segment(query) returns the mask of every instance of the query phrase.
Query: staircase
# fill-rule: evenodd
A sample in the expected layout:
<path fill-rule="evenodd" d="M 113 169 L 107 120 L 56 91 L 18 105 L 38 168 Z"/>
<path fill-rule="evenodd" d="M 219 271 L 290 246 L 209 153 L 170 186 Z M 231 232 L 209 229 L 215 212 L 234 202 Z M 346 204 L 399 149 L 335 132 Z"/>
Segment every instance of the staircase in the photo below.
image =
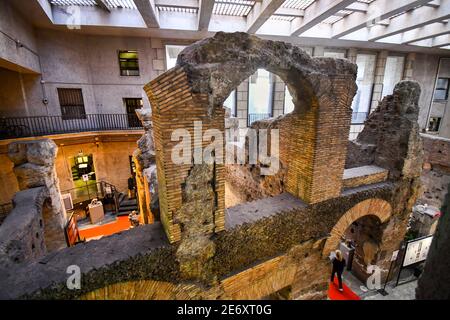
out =
<path fill-rule="evenodd" d="M 137 200 L 135 199 L 128 199 L 127 195 L 123 193 L 119 193 L 118 198 L 118 211 L 117 216 L 128 215 L 131 211 L 135 210 L 138 211 Z"/>

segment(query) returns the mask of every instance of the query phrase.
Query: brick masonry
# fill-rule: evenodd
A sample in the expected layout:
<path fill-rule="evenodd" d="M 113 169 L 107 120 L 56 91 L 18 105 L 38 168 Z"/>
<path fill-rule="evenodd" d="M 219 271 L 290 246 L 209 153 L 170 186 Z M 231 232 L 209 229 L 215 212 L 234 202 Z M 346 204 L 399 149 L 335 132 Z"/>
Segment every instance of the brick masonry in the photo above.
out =
<path fill-rule="evenodd" d="M 388 171 L 382 168 L 375 166 L 363 166 L 344 170 L 343 184 L 344 188 L 355 187 L 386 181 L 388 176 Z"/>

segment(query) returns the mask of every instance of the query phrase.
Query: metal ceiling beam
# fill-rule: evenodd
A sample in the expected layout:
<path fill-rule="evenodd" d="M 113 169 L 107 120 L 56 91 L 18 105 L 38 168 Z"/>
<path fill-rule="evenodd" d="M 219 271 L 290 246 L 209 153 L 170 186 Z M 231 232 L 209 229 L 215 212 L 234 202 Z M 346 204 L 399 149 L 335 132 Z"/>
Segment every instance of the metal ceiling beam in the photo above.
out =
<path fill-rule="evenodd" d="M 110 12 L 110 10 L 108 6 L 106 4 L 104 0 L 95 0 L 96 3 L 98 7 L 108 12 Z"/>
<path fill-rule="evenodd" d="M 348 16 L 333 24 L 331 38 L 335 39 L 343 37 L 351 33 L 359 30 L 368 26 L 374 25 L 377 22 L 387 19 L 396 14 L 401 13 L 427 3 L 432 0 L 394 0 L 396 1 L 388 0 L 376 0 L 368 5 L 367 13 L 355 12 Z"/>
<path fill-rule="evenodd" d="M 441 21 L 450 17 L 450 0 L 443 0 L 438 8 L 424 6 L 391 19 L 390 23 L 387 27 L 379 26 L 371 28 L 368 32 L 367 39 L 370 41 L 376 41 L 386 37 L 392 36 L 400 33 L 405 32 L 437 22 Z"/>
<path fill-rule="evenodd" d="M 406 32 L 399 35 L 399 43 L 404 44 L 409 44 L 415 42 L 432 38 L 442 35 L 450 33 L 450 23 L 442 23 L 438 22 Z"/>
<path fill-rule="evenodd" d="M 247 33 L 256 33 L 259 28 L 277 11 L 284 2 L 284 0 L 263 0 L 263 1 L 255 3 L 252 9 L 247 16 Z"/>
<path fill-rule="evenodd" d="M 214 4 L 214 0 L 199 0 L 198 24 L 198 30 L 203 31 L 203 30 L 207 30 L 210 22 L 213 10 Z"/>
<path fill-rule="evenodd" d="M 357 0 L 317 0 L 305 9 L 305 14 L 303 19 L 298 19 L 299 23 L 294 22 L 292 26 L 292 31 L 291 35 L 296 36 L 300 35 L 309 29 L 313 27 L 327 18 L 337 13 L 341 10 L 343 10 L 348 6 L 354 3 Z"/>
<path fill-rule="evenodd" d="M 160 28 L 158 13 L 157 9 L 156 9 L 154 0 L 134 0 L 136 6 L 144 21 L 148 28 Z"/>
<path fill-rule="evenodd" d="M 431 47 L 434 48 L 438 48 L 448 46 L 450 45 L 450 35 L 447 34 L 447 35 L 438 36 L 438 37 L 432 39 Z"/>

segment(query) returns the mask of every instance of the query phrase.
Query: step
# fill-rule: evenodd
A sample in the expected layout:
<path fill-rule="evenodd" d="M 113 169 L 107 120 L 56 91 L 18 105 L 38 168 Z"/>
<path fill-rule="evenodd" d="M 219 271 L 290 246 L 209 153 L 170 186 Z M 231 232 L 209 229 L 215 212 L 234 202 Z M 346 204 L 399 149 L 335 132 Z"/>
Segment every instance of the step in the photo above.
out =
<path fill-rule="evenodd" d="M 134 210 L 137 210 L 137 206 L 120 206 L 119 208 L 119 212 L 130 211 L 130 212 Z"/>
<path fill-rule="evenodd" d="M 119 205 L 122 206 L 130 206 L 137 205 L 137 203 L 136 199 L 123 199 L 125 200 L 121 201 Z"/>
<path fill-rule="evenodd" d="M 125 198 L 125 194 L 124 193 L 120 193 L 118 197 L 118 202 L 121 203 Z"/>

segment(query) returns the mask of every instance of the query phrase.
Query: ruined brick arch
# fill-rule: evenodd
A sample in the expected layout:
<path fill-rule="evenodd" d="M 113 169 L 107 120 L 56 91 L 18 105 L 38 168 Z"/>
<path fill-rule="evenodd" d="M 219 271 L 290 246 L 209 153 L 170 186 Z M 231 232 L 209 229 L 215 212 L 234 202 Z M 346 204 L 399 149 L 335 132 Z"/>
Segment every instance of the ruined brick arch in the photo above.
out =
<path fill-rule="evenodd" d="M 153 133 L 155 145 L 161 220 L 171 243 L 181 240 L 183 234 L 193 235 L 189 230 L 205 235 L 224 230 L 225 223 L 224 174 L 224 165 L 216 162 L 212 168 L 196 164 L 172 164 L 171 152 L 178 141 L 171 141 L 174 129 L 186 129 L 193 138 L 193 144 L 207 146 L 210 142 L 194 136 L 194 122 L 202 121 L 202 133 L 209 129 L 217 129 L 224 133 L 224 113 L 223 102 L 233 90 L 259 68 L 263 68 L 278 75 L 287 85 L 292 95 L 295 108 L 279 125 L 281 139 L 288 141 L 284 150 L 280 150 L 280 158 L 289 164 L 285 181 L 286 191 L 308 203 L 317 203 L 340 195 L 351 116 L 351 103 L 356 90 L 356 65 L 344 59 L 313 58 L 298 47 L 283 42 L 266 40 L 244 33 L 226 33 L 218 32 L 214 37 L 201 40 L 184 49 L 179 55 L 176 66 L 153 80 L 144 87 L 152 106 Z M 185 191 L 189 189 L 201 193 L 201 197 L 190 197 Z M 210 180 L 200 181 L 200 176 Z M 202 203 L 197 202 L 202 197 Z"/>
<path fill-rule="evenodd" d="M 324 257 L 328 257 L 332 250 L 337 250 L 341 237 L 352 223 L 361 218 L 367 216 L 374 216 L 378 218 L 381 223 L 387 222 L 390 218 L 392 214 L 392 208 L 389 202 L 376 198 L 372 198 L 360 202 L 347 211 L 338 221 L 331 231 L 329 237 L 324 245 L 323 254 Z"/>
<path fill-rule="evenodd" d="M 322 60 L 311 57 L 301 49 L 286 43 L 260 39 L 254 36 L 243 33 L 228 34 L 220 32 L 213 37 L 198 42 L 184 49 L 178 56 L 177 65 L 184 68 L 188 73 L 193 93 L 208 93 L 208 114 L 214 113 L 215 108 L 221 108 L 224 101 L 236 87 L 255 73 L 257 69 L 262 68 L 277 75 L 286 83 L 293 98 L 296 111 L 305 110 L 318 105 L 317 96 L 327 94 L 326 87 L 330 85 L 330 79 L 320 78 L 326 74 L 321 65 Z"/>

